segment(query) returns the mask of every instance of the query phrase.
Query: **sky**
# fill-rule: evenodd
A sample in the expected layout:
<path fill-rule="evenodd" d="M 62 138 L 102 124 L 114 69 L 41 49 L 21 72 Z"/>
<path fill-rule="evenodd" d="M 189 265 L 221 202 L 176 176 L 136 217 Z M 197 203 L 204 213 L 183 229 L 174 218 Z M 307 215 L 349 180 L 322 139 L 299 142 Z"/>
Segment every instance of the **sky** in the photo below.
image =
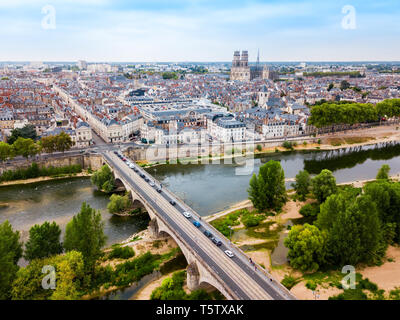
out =
<path fill-rule="evenodd" d="M 248 50 L 250 61 L 255 61 L 259 48 L 261 61 L 400 61 L 400 1 L 396 0 L 297 0 L 254 0 L 250 1 L 224 0 L 50 0 L 0 0 L 0 61 L 68 61 L 85 60 L 89 62 L 119 62 L 142 61 L 151 62 L 182 61 L 232 61 L 233 50 Z"/>

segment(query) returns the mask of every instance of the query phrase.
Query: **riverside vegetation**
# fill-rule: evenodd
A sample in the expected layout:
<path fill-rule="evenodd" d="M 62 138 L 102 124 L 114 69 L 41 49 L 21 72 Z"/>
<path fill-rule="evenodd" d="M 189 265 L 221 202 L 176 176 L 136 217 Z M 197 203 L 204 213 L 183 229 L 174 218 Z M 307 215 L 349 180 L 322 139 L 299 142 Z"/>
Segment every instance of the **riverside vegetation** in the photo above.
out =
<path fill-rule="evenodd" d="M 181 254 L 177 247 L 164 254 L 154 254 L 147 252 L 137 256 L 132 248 L 113 245 L 111 250 L 106 251 L 102 249 L 106 240 L 104 233 L 104 224 L 99 213 L 84 202 L 80 211 L 67 225 L 63 241 L 60 240 L 61 231 L 56 222 L 33 226 L 29 232 L 29 238 L 25 246 L 20 240 L 19 230 L 15 232 L 7 220 L 0 225 L 0 299 L 27 300 L 73 300 L 100 296 L 110 289 L 114 290 L 128 286 L 156 270 L 162 270 L 167 262 L 174 259 Z M 56 276 L 56 288 L 52 290 L 46 290 L 41 286 L 44 275 L 41 268 L 49 264 L 55 268 Z M 17 263 L 21 257 L 25 257 L 29 263 L 26 267 L 19 267 Z M 172 270 L 169 265 L 168 270 Z"/>
<path fill-rule="evenodd" d="M 400 245 L 400 183 L 391 181 L 389 177 L 390 166 L 384 165 L 379 171 L 375 181 L 366 183 L 361 189 L 350 186 L 338 186 L 331 171 L 325 169 L 312 178 L 306 170 L 299 172 L 293 185 L 294 193 L 288 196 L 283 184 L 284 174 L 279 162 L 270 161 L 260 168 L 260 173 L 251 178 L 248 192 L 255 211 L 240 210 L 211 222 L 221 233 L 230 238 L 237 231 L 230 229 L 243 223 L 248 233 L 252 228 L 245 224 L 245 216 L 250 217 L 255 226 L 262 225 L 265 219 L 280 213 L 283 205 L 290 197 L 296 200 L 307 201 L 300 210 L 300 214 L 304 216 L 304 222 L 291 227 L 284 244 L 288 249 L 287 258 L 292 269 L 302 272 L 303 278 L 296 278 L 287 273 L 282 283 L 290 289 L 301 279 L 307 279 L 307 287 L 313 288 L 324 281 L 328 281 L 332 287 L 342 288 L 339 279 L 343 277 L 340 271 L 344 265 L 363 266 L 382 264 L 388 245 Z M 362 279 L 361 275 L 357 275 L 357 291 L 347 290 L 332 299 L 380 299 L 384 298 L 393 299 L 399 295 L 395 289 L 386 295 L 367 279 Z M 277 237 L 269 232 L 268 237 L 277 244 Z"/>

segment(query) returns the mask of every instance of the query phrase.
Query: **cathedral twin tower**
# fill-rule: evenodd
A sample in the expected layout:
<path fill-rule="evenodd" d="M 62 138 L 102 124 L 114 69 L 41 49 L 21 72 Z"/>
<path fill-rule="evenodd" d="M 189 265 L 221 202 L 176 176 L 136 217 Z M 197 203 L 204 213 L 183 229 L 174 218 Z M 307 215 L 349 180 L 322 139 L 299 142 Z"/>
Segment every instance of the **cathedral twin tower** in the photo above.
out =
<path fill-rule="evenodd" d="M 265 67 L 260 67 L 259 62 L 259 54 L 257 58 L 257 63 L 255 67 L 250 67 L 248 61 L 248 51 L 242 51 L 241 55 L 239 51 L 235 51 L 234 53 L 231 70 L 230 77 L 231 80 L 245 81 L 249 81 L 255 79 L 255 78 L 268 79 L 270 78 L 270 73 L 268 67 L 264 66 Z"/>

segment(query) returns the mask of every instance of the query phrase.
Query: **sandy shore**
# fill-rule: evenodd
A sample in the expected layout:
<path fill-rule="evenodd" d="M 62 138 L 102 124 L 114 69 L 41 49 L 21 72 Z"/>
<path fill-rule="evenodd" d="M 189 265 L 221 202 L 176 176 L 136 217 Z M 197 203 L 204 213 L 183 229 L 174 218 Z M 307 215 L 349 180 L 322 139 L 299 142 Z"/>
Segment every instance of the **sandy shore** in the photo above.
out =
<path fill-rule="evenodd" d="M 86 172 L 82 172 L 80 173 L 67 175 L 59 177 L 41 177 L 29 179 L 21 180 L 10 181 L 2 182 L 0 183 L 0 187 L 4 186 L 19 185 L 23 185 L 35 183 L 39 182 L 55 180 L 59 180 L 71 178 L 84 177 L 89 177 L 92 175 Z"/>
<path fill-rule="evenodd" d="M 400 247 L 390 246 L 386 253 L 386 259 L 390 259 L 390 261 L 386 261 L 382 266 L 367 267 L 360 271 L 364 278 L 367 278 L 371 281 L 377 284 L 379 288 L 388 291 L 392 290 L 396 288 L 400 288 Z"/>

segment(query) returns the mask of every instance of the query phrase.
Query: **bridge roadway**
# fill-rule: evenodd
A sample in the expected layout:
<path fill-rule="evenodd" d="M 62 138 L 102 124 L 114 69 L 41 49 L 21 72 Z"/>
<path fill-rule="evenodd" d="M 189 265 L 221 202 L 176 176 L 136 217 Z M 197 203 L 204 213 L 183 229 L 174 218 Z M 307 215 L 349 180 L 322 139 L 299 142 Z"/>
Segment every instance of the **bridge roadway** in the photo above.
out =
<path fill-rule="evenodd" d="M 239 300 L 289 300 L 296 299 L 282 285 L 273 281 L 265 274 L 259 270 L 255 271 L 253 266 L 238 251 L 235 247 L 222 238 L 223 245 L 219 248 L 186 218 L 181 213 L 188 210 L 177 199 L 163 188 L 163 192 L 159 193 L 139 176 L 139 173 L 135 172 L 131 169 L 111 151 L 106 151 L 102 153 L 105 160 L 135 191 L 139 195 L 147 202 L 161 219 L 183 239 L 185 245 L 193 249 L 201 260 L 200 263 L 206 263 L 213 272 L 213 276 L 223 283 L 225 287 L 228 287 L 230 292 L 234 293 L 235 298 Z M 235 257 L 230 258 L 223 252 L 228 249 L 235 253 Z M 173 207 L 169 202 L 172 198 L 177 204 Z M 205 221 L 201 221 L 202 227 L 208 226 Z M 208 230 L 213 229 L 211 226 Z M 147 172 L 143 172 L 148 176 Z"/>

